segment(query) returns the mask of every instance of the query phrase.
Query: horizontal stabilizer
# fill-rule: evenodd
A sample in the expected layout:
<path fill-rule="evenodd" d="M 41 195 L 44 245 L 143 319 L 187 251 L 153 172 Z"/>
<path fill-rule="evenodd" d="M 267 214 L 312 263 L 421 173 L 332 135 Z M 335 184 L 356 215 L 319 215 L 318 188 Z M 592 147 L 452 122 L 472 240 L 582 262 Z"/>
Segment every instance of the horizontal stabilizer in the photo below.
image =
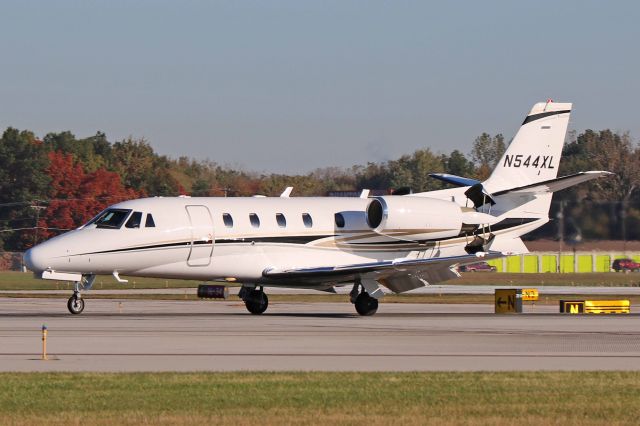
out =
<path fill-rule="evenodd" d="M 434 178 L 456 186 L 461 187 L 472 186 L 481 182 L 474 179 L 462 177 L 450 174 L 442 173 L 432 173 L 428 175 Z"/>
<path fill-rule="evenodd" d="M 506 238 L 495 238 L 491 245 L 491 250 L 499 251 L 506 255 L 513 255 L 529 253 L 529 251 L 521 239 L 522 238 Z"/>
<path fill-rule="evenodd" d="M 509 194 L 539 194 L 550 193 L 565 189 L 578 184 L 595 179 L 614 175 L 615 174 L 607 171 L 588 171 L 562 177 L 524 186 L 509 189 L 497 192 L 492 194 L 494 197 Z"/>

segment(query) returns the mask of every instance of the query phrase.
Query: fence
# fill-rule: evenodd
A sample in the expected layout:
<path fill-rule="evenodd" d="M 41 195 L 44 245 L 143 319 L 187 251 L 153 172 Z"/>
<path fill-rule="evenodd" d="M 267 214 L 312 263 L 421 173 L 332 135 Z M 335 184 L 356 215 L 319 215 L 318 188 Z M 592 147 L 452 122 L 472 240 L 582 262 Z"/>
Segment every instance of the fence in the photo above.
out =
<path fill-rule="evenodd" d="M 13 270 L 17 271 L 22 270 L 22 266 L 23 266 L 22 262 L 23 252 L 0 252 L 0 270 Z"/>
<path fill-rule="evenodd" d="M 615 259 L 622 258 L 630 258 L 637 262 L 640 262 L 640 253 L 617 253 L 585 252 L 565 253 L 540 252 L 521 255 L 510 256 L 505 258 L 488 261 L 489 264 L 495 266 L 498 272 L 521 273 L 537 273 L 554 272 L 569 273 L 610 272 L 612 263 Z"/>

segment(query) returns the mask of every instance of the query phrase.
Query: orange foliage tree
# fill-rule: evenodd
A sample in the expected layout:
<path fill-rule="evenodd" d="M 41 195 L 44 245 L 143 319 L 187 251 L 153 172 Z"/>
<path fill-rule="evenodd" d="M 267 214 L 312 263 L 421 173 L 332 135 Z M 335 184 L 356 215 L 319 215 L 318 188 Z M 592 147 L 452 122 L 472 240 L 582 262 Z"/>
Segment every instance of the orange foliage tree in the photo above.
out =
<path fill-rule="evenodd" d="M 75 228 L 86 222 L 109 205 L 125 200 L 139 197 L 144 194 L 133 189 L 124 187 L 118 174 L 101 168 L 91 173 L 86 173 L 82 164 L 74 160 L 72 155 L 57 151 L 49 153 L 49 164 L 47 171 L 51 181 L 48 206 L 41 216 L 38 226 L 42 228 L 41 237 L 48 238 L 57 234 L 61 231 Z"/>

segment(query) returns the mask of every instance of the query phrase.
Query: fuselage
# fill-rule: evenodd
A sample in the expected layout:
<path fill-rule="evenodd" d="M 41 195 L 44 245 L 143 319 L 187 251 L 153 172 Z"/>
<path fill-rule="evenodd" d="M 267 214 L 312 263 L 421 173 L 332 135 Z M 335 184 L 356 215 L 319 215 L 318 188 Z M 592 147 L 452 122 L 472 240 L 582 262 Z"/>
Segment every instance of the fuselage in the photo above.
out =
<path fill-rule="evenodd" d="M 382 235 L 373 231 L 366 221 L 365 212 L 369 200 L 362 198 L 304 197 L 290 198 L 274 197 L 219 198 L 189 197 L 157 197 L 127 201 L 111 206 L 106 211 L 116 212 L 109 222 L 88 224 L 38 245 L 26 254 L 25 261 L 30 270 L 66 272 L 85 274 L 118 274 L 136 276 L 258 283 L 278 285 L 262 275 L 267 268 L 301 268 L 328 265 L 343 265 L 410 257 L 423 258 L 463 255 L 468 238 L 462 237 L 413 241 L 406 231 L 399 230 Z M 540 224 L 529 223 L 519 227 L 523 233 Z M 432 211 L 430 220 L 445 212 Z M 458 229 L 451 229 L 457 235 Z"/>

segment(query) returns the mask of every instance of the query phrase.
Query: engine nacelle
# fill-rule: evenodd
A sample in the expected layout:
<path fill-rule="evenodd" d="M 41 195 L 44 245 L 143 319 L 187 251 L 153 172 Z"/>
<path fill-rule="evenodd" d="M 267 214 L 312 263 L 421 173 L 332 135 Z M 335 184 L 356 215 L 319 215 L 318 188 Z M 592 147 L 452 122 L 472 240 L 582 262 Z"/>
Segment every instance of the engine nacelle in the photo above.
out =
<path fill-rule="evenodd" d="M 410 241 L 418 241 L 440 239 L 459 236 L 463 223 L 463 213 L 460 206 L 453 202 L 425 197 L 403 196 L 384 196 L 374 198 L 370 201 L 366 210 L 366 223 L 377 233 L 395 239 Z"/>

